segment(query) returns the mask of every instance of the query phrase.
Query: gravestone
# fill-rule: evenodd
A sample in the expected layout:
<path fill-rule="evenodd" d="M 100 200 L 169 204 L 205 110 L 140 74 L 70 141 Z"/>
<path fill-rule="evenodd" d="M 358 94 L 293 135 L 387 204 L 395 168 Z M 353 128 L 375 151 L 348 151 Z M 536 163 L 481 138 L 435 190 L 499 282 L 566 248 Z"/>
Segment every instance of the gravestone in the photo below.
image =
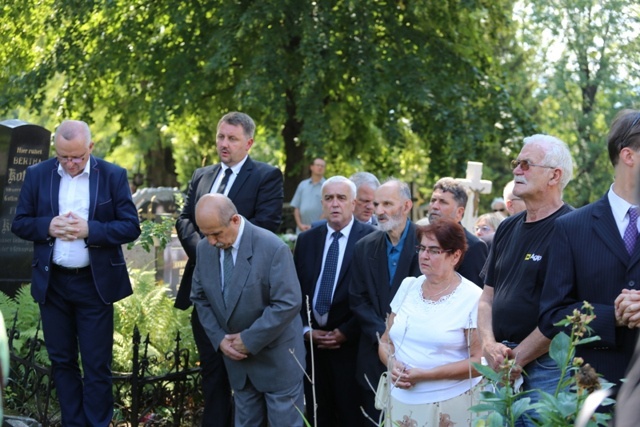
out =
<path fill-rule="evenodd" d="M 481 180 L 483 164 L 484 163 L 468 161 L 467 163 L 466 178 L 456 178 L 455 180 L 464 186 L 468 195 L 468 200 L 464 215 L 461 222 L 464 227 L 472 233 L 474 232 L 475 222 L 478 216 L 479 198 L 480 194 L 487 194 L 491 192 L 492 186 L 492 182 L 488 180 Z"/>
<path fill-rule="evenodd" d="M 0 265 L 4 266 L 0 270 L 0 290 L 10 295 L 14 295 L 20 285 L 31 281 L 32 243 L 19 238 L 10 231 L 12 221 L 15 215 L 19 195 L 25 176 L 27 167 L 47 159 L 49 155 L 51 133 L 44 128 L 18 120 L 8 120 L 0 122 Z"/>

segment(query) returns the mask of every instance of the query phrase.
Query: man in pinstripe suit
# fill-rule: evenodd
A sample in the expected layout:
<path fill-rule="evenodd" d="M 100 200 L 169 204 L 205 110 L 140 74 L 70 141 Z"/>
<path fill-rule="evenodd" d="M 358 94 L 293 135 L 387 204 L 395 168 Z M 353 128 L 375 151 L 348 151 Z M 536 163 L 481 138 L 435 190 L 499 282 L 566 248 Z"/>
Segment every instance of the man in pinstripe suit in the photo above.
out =
<path fill-rule="evenodd" d="M 614 167 L 614 182 L 607 193 L 599 200 L 562 217 L 557 220 L 550 247 L 549 262 L 541 303 L 540 330 L 550 339 L 559 331 L 554 324 L 582 306 L 584 300 L 594 306 L 595 318 L 589 325 L 601 340 L 588 344 L 579 346 L 576 353 L 608 380 L 619 385 L 631 358 L 636 340 L 640 305 L 638 293 L 640 288 L 640 244 L 635 245 L 638 233 L 636 197 L 637 189 L 637 177 L 640 170 L 640 111 L 624 110 L 614 119 L 608 138 L 608 148 L 610 160 Z"/>

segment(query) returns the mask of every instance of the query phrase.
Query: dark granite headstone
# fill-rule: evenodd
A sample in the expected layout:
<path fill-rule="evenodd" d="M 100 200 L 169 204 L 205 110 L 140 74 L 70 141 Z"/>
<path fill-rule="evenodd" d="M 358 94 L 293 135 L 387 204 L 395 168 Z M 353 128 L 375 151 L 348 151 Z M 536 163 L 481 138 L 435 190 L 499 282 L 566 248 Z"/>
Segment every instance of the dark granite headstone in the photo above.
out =
<path fill-rule="evenodd" d="M 0 123 L 0 266 L 0 290 L 12 296 L 20 285 L 31 281 L 32 243 L 19 238 L 10 231 L 11 223 L 15 215 L 20 191 L 26 172 L 27 167 L 47 159 L 49 155 L 51 133 L 44 128 L 18 120 L 7 120 Z"/>

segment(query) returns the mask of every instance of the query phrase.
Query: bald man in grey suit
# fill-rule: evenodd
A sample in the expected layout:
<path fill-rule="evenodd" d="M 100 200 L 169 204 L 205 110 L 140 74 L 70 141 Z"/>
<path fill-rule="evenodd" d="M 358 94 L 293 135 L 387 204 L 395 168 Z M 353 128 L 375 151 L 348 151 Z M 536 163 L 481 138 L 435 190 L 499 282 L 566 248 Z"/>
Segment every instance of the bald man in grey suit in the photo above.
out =
<path fill-rule="evenodd" d="M 302 302 L 300 288 L 291 252 L 287 245 L 272 233 L 254 225 L 240 216 L 231 200 L 220 194 L 208 194 L 201 197 L 196 207 L 196 221 L 204 238 L 197 246 L 197 257 L 192 286 L 191 298 L 203 326 L 215 349 L 222 352 L 236 404 L 235 426 L 253 427 L 266 425 L 267 419 L 270 426 L 303 426 L 303 420 L 297 409 L 303 410 L 303 376 L 305 353 L 300 312 Z"/>

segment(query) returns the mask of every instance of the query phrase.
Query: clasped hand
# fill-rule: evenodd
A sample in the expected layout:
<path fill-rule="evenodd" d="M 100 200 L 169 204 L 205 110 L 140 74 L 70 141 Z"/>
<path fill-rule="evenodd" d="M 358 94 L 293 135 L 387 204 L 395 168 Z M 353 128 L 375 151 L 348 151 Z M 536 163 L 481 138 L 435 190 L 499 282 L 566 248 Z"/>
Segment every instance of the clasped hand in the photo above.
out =
<path fill-rule="evenodd" d="M 347 340 L 346 336 L 337 328 L 331 331 L 325 331 L 317 329 L 314 329 L 307 333 L 312 333 L 313 344 L 320 349 L 339 349 L 343 343 Z"/>
<path fill-rule="evenodd" d="M 630 328 L 635 328 L 640 326 L 640 291 L 636 290 L 623 289 L 620 295 L 616 299 L 614 303 L 615 309 L 616 322 L 618 326 L 626 326 Z"/>
<path fill-rule="evenodd" d="M 409 389 L 415 385 L 417 381 L 415 369 L 398 360 L 394 360 L 393 365 L 391 371 L 391 379 L 393 387 L 404 389 Z"/>
<path fill-rule="evenodd" d="M 247 358 L 249 354 L 248 350 L 245 346 L 239 333 L 235 334 L 231 334 L 225 335 L 224 339 L 220 342 L 220 350 L 228 357 L 233 360 L 239 361 Z"/>
<path fill-rule="evenodd" d="M 66 241 L 74 241 L 78 239 L 83 239 L 88 237 L 88 225 L 87 221 L 72 212 L 68 212 L 68 213 L 54 217 L 49 226 L 49 236 Z"/>

